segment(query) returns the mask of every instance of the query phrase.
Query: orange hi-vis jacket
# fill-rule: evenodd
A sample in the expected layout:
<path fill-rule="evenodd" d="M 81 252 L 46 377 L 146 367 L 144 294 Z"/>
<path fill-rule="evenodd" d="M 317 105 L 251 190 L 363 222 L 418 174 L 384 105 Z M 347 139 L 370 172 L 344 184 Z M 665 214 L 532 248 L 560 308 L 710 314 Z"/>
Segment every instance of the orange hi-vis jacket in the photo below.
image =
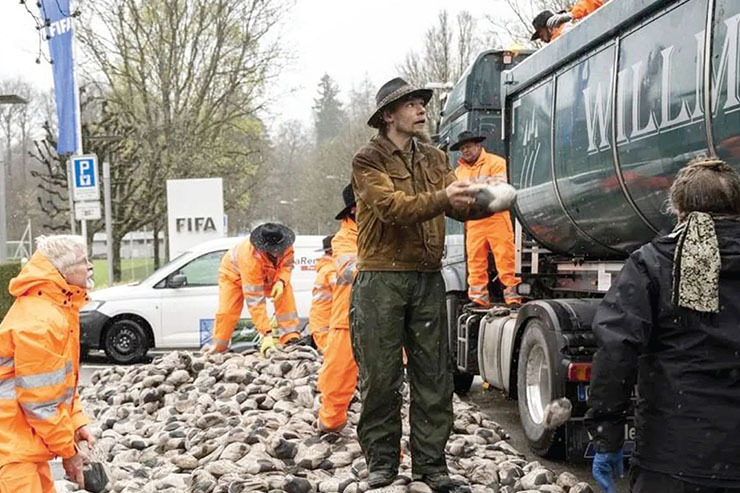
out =
<path fill-rule="evenodd" d="M 285 287 L 282 298 L 275 302 L 275 314 L 281 339 L 286 335 L 299 332 L 299 322 L 294 295 L 290 283 L 294 262 L 294 248 L 289 247 L 273 262 L 266 253 L 260 251 L 253 246 L 248 237 L 225 253 L 219 269 L 219 290 L 236 288 L 240 289 L 256 329 L 264 335 L 272 331 L 267 313 L 266 301 L 276 281 L 282 281 Z M 213 336 L 214 344 L 220 347 L 228 346 L 241 310 L 241 303 L 231 305 L 230 311 L 234 312 L 233 323 L 219 323 L 218 314 Z M 222 287 L 221 284 L 230 284 Z"/>
<path fill-rule="evenodd" d="M 332 298 L 332 292 L 336 278 L 336 274 L 332 257 L 329 255 L 325 255 L 316 261 L 316 276 L 312 293 L 312 302 L 309 314 L 309 325 L 312 336 L 319 350 L 323 353 L 326 348 L 326 340 L 329 329 L 329 324 L 331 316 Z"/>
<path fill-rule="evenodd" d="M 349 311 L 351 300 L 351 287 L 357 273 L 358 231 L 357 223 L 351 218 L 347 217 L 343 220 L 339 230 L 332 240 L 332 246 L 334 265 L 336 272 L 336 282 L 333 289 L 332 306 L 330 325 L 330 329 L 349 329 Z"/>
<path fill-rule="evenodd" d="M 574 4 L 570 11 L 572 15 L 574 20 L 579 20 L 589 15 L 595 11 L 606 3 L 602 0 L 580 0 Z"/>
<path fill-rule="evenodd" d="M 79 309 L 87 301 L 86 290 L 68 284 L 56 268 L 41 253 L 36 252 L 9 285 L 9 293 L 17 298 L 0 325 L 0 467 L 10 463 L 38 463 L 48 461 L 55 457 L 70 458 L 77 453 L 74 439 L 75 431 L 90 422 L 82 410 L 77 390 L 80 354 Z"/>
<path fill-rule="evenodd" d="M 474 164 L 470 165 L 461 158 L 458 161 L 458 166 L 455 171 L 456 177 L 460 180 L 468 180 L 475 183 L 484 183 L 490 180 L 496 180 L 507 181 L 506 161 L 502 158 L 494 154 L 489 153 L 483 148 L 480 155 Z M 467 233 L 489 230 L 491 226 L 495 221 L 494 218 L 499 215 L 504 215 L 509 216 L 508 210 L 483 219 L 466 221 L 465 225 Z"/>

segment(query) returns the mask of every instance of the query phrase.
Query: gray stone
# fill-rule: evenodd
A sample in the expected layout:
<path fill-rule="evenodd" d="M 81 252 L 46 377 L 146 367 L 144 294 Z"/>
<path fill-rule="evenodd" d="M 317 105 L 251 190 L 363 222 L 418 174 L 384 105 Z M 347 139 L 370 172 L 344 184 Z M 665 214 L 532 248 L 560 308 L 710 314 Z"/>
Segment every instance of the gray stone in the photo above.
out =
<path fill-rule="evenodd" d="M 594 493 L 591 487 L 588 483 L 583 482 L 579 482 L 568 490 L 568 493 Z"/>
<path fill-rule="evenodd" d="M 556 484 L 561 487 L 567 491 L 578 483 L 576 476 L 569 472 L 564 472 L 559 475 L 557 479 Z"/>

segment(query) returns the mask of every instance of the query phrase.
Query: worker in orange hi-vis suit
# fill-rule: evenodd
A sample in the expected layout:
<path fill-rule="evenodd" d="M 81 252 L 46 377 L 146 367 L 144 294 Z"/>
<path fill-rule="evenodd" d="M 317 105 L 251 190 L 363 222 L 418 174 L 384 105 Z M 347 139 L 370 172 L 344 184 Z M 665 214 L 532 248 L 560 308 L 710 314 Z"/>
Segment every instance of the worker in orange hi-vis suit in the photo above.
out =
<path fill-rule="evenodd" d="M 309 314 L 309 327 L 315 344 L 318 350 L 324 353 L 326 348 L 331 314 L 332 298 L 332 292 L 336 277 L 336 273 L 332 256 L 332 248 L 331 243 L 333 235 L 323 237 L 323 248 L 319 251 L 325 254 L 316 261 L 316 276 L 312 293 L 312 302 Z"/>
<path fill-rule="evenodd" d="M 541 40 L 548 43 L 556 39 L 569 30 L 574 26 L 573 22 L 581 20 L 589 15 L 607 3 L 610 0 L 578 0 L 569 11 L 564 11 L 559 13 L 555 13 L 550 10 L 545 10 L 539 13 L 533 20 L 533 26 L 535 31 L 531 38 L 532 41 Z"/>
<path fill-rule="evenodd" d="M 492 251 L 499 280 L 504 285 L 504 301 L 511 305 L 521 304 L 521 298 L 515 287 L 522 281 L 515 274 L 515 253 L 513 229 L 509 211 L 503 211 L 484 219 L 468 221 L 465 223 L 468 276 L 468 295 L 471 301 L 486 308 L 491 304 L 488 288 L 488 252 Z M 453 151 L 461 150 L 461 155 L 455 172 L 458 179 L 482 183 L 507 180 L 505 159 L 487 152 L 481 144 L 486 138 L 469 131 L 464 131 L 458 135 L 458 140 L 449 149 Z"/>
<path fill-rule="evenodd" d="M 38 238 L 36 251 L 17 277 L 11 280 L 8 289 L 15 301 L 0 325 L 0 493 L 51 493 L 56 491 L 48 461 L 60 456 L 66 474 L 84 490 L 83 466 L 87 460 L 86 453 L 77 447 L 81 440 L 93 445 L 94 439 L 88 425 L 90 420 L 83 412 L 78 393 L 80 345 L 79 310 L 88 301 L 86 290 L 92 287 L 92 264 L 88 261 L 84 239 L 78 236 L 58 235 Z"/>
<path fill-rule="evenodd" d="M 324 356 L 324 361 L 319 373 L 318 388 L 321 394 L 321 403 L 317 425 L 321 432 L 333 432 L 341 430 L 347 423 L 347 411 L 356 389 L 358 369 L 353 356 L 349 324 L 349 315 L 352 284 L 357 272 L 357 245 L 358 229 L 355 219 L 356 205 L 352 186 L 348 185 L 343 191 L 345 207 L 335 218 L 343 221 L 332 242 L 332 248 L 336 277 L 333 295 L 329 335 Z"/>
<path fill-rule="evenodd" d="M 299 341 L 299 322 L 294 295 L 290 281 L 294 263 L 294 251 L 292 246 L 296 235 L 288 228 L 282 225 L 271 223 L 265 223 L 254 230 L 249 237 L 233 247 L 224 255 L 219 270 L 219 307 L 215 317 L 215 324 L 211 351 L 222 352 L 228 348 L 234 329 L 240 317 L 243 302 L 245 302 L 257 331 L 262 335 L 260 350 L 263 355 L 279 343 L 283 345 Z M 268 297 L 273 299 L 279 339 L 274 338 L 267 312 L 266 301 Z"/>

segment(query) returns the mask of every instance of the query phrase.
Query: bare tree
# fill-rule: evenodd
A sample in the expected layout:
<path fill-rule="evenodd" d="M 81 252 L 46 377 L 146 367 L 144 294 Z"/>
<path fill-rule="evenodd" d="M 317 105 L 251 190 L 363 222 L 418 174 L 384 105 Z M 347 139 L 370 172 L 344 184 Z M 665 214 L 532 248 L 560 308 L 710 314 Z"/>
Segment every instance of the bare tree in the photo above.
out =
<path fill-rule="evenodd" d="M 265 142 L 263 126 L 257 115 L 265 107 L 265 85 L 279 70 L 282 51 L 276 28 L 285 10 L 283 3 L 272 0 L 102 0 L 87 4 L 85 11 L 92 17 L 79 23 L 82 50 L 93 68 L 84 75 L 88 83 L 105 103 L 115 127 L 123 130 L 123 139 L 117 145 L 115 165 L 127 170 L 118 177 L 132 182 L 120 199 L 130 201 L 123 207 L 137 219 L 117 226 L 113 239 L 119 239 L 132 228 L 148 225 L 156 233 L 164 228 L 166 179 L 221 176 L 225 179 L 226 211 L 234 212 L 247 207 L 251 182 L 264 156 Z"/>
<path fill-rule="evenodd" d="M 413 84 L 423 86 L 429 83 L 446 83 L 455 84 L 482 45 L 479 37 L 476 32 L 477 22 L 468 11 L 462 11 L 458 13 L 456 25 L 451 24 L 448 12 L 443 10 L 439 14 L 436 23 L 428 29 L 425 35 L 424 48 L 421 53 L 413 51 L 407 53 L 403 63 L 397 68 L 407 80 Z M 436 90 L 427 107 L 427 130 L 432 134 L 436 132 L 436 127 L 442 108 L 441 93 Z"/>

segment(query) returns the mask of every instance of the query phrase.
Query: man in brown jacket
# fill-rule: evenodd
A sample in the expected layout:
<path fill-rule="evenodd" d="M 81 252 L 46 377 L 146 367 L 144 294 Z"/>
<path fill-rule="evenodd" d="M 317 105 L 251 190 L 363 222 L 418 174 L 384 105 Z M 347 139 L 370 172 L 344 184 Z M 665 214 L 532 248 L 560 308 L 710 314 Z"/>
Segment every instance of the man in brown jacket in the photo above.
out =
<path fill-rule="evenodd" d="M 444 450 L 453 424 L 452 405 L 453 383 L 448 347 L 444 280 L 440 272 L 445 236 L 445 215 L 460 220 L 474 219 L 491 215 L 475 207 L 474 192 L 469 183 L 457 181 L 443 152 L 416 139 L 424 130 L 426 104 L 432 96 L 431 90 L 414 88 L 398 77 L 385 84 L 376 95 L 377 108 L 367 124 L 380 130 L 353 158 L 353 183 L 357 201 L 358 245 L 358 275 L 353 285 L 350 318 L 354 355 L 358 365 L 362 407 L 358 430 L 359 439 L 370 471 L 369 486 L 375 488 L 391 484 L 397 475 L 400 458 L 401 421 L 400 414 L 403 373 L 402 352 L 404 348 L 408 358 L 408 376 L 411 394 L 410 417 L 411 426 L 410 449 L 414 479 L 426 482 L 435 491 L 452 491 L 458 487 L 448 476 Z"/>

